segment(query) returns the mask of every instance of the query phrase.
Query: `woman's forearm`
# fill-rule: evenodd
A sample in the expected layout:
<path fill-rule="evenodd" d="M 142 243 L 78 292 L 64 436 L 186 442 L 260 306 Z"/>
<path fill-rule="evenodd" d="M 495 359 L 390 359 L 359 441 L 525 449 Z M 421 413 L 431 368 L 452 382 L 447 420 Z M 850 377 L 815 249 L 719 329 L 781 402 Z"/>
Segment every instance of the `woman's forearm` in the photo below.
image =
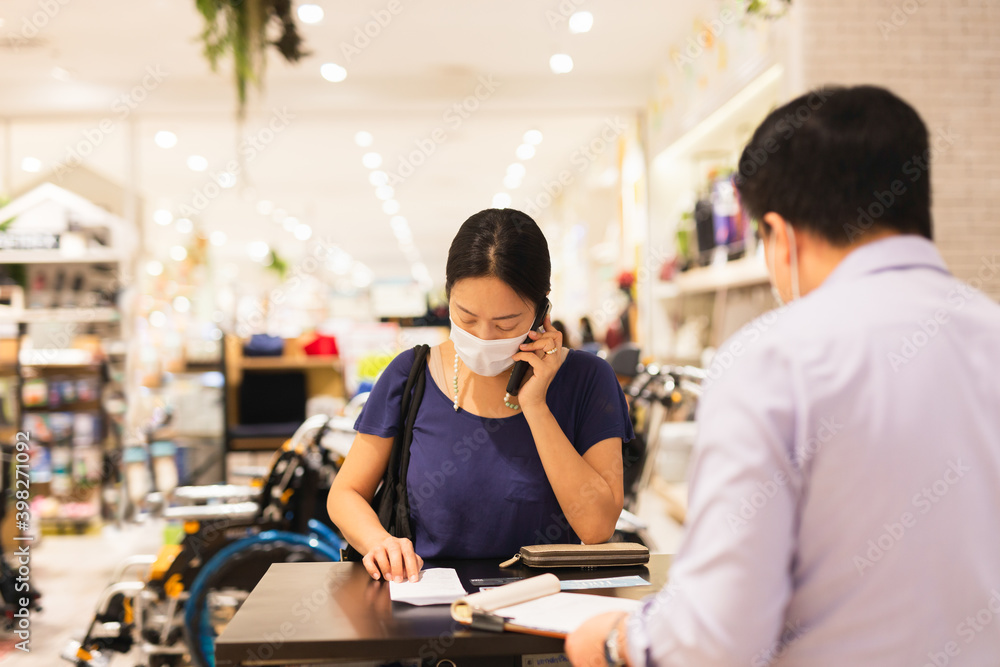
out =
<path fill-rule="evenodd" d="M 365 554 L 388 536 L 388 532 L 381 526 L 377 515 L 370 505 L 360 493 L 345 485 L 338 485 L 335 479 L 328 496 L 327 507 L 331 519 L 344 537 L 360 554 Z"/>
<path fill-rule="evenodd" d="M 609 481 L 590 465 L 574 448 L 549 410 L 545 408 L 525 413 L 545 472 L 566 518 L 576 534 L 585 543 L 602 543 L 612 536 L 621 511 L 620 493 L 616 494 Z M 609 479 L 618 479 L 615 475 L 609 473 Z"/>

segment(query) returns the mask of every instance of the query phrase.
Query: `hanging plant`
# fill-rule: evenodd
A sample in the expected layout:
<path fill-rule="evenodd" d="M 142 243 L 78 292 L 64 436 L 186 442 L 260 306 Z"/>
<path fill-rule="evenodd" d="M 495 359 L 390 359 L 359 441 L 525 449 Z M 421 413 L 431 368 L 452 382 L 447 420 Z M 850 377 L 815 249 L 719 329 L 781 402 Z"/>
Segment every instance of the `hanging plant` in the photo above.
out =
<path fill-rule="evenodd" d="M 244 118 L 248 85 L 252 83 L 260 88 L 266 64 L 267 46 L 273 46 L 289 62 L 296 62 L 309 53 L 303 50 L 303 43 L 295 22 L 291 0 L 195 0 L 196 6 L 206 23 L 201 37 L 204 47 L 204 53 L 213 70 L 217 70 L 218 62 L 231 54 L 239 102 L 239 118 Z M 273 32 L 279 36 L 272 40 L 268 32 Z"/>
<path fill-rule="evenodd" d="M 769 20 L 781 18 L 786 14 L 791 5 L 792 0 L 746 0 L 746 15 L 750 17 L 755 17 Z"/>

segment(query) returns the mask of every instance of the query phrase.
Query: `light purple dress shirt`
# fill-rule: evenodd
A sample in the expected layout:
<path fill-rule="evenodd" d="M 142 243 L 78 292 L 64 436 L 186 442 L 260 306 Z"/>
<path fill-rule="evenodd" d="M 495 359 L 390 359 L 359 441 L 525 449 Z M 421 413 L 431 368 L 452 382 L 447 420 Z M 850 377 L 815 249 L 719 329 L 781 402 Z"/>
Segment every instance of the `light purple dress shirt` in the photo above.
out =
<path fill-rule="evenodd" d="M 691 473 L 689 523 L 665 590 L 649 598 L 628 623 L 629 656 L 634 665 L 729 665 L 888 666 L 1000 665 L 1000 306 L 949 273 L 933 243 L 917 236 L 899 236 L 866 244 L 850 253 L 819 288 L 783 309 L 762 316 L 735 334 L 717 353 L 698 415 L 699 429 Z M 1000 281 L 1000 266 L 992 253 L 981 259 L 978 282 Z"/>

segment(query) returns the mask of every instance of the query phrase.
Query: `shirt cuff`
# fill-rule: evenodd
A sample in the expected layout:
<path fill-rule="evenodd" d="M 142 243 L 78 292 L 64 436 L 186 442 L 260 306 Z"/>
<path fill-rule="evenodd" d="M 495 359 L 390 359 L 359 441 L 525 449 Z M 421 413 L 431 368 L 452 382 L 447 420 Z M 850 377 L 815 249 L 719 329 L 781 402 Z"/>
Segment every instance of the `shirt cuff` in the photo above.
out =
<path fill-rule="evenodd" d="M 629 663 L 633 667 L 646 667 L 648 660 L 648 652 L 650 641 L 646 625 L 647 621 L 645 614 L 648 601 L 644 601 L 643 606 L 639 611 L 629 616 L 626 620 L 626 647 Z"/>

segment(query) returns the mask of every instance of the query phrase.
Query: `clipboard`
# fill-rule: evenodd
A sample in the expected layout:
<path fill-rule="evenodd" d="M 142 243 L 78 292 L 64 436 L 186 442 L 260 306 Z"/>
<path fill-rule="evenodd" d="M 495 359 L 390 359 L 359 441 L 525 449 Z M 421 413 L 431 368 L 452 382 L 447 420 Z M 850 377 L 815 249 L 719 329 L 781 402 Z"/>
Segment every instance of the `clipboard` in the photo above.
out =
<path fill-rule="evenodd" d="M 451 603 L 451 615 L 455 621 L 473 628 L 492 632 L 509 631 L 563 639 L 588 618 L 609 611 L 629 613 L 638 609 L 641 603 L 637 600 L 582 593 L 560 592 L 560 579 L 553 574 L 549 573 L 470 595 Z"/>

